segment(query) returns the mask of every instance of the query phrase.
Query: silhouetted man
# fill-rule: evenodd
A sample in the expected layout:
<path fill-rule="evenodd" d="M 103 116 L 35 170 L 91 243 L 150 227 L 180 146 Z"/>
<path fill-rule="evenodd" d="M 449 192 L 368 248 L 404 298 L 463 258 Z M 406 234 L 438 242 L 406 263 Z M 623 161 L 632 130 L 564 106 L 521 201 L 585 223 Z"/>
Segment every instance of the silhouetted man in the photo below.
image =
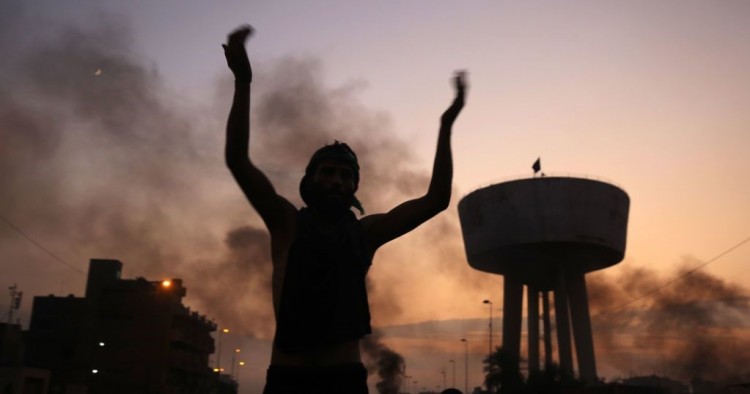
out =
<path fill-rule="evenodd" d="M 274 309 L 277 325 L 264 393 L 367 393 L 367 373 L 361 362 L 359 340 L 371 332 L 365 278 L 375 252 L 382 245 L 412 230 L 448 207 L 451 193 L 452 161 L 450 142 L 451 128 L 464 104 L 465 82 L 463 72 L 453 78 L 457 96 L 441 118 L 436 155 L 431 179 L 426 195 L 404 202 L 386 213 L 373 214 L 357 219 L 350 207 L 363 211 L 355 195 L 359 182 L 359 166 L 356 154 L 346 145 L 337 141 L 316 151 L 309 163 L 300 184 L 300 193 L 307 207 L 299 210 L 276 191 L 271 183 L 249 158 L 249 102 L 252 73 L 244 43 L 252 31 L 251 27 L 242 27 L 230 34 L 224 48 L 227 62 L 236 79 L 234 97 L 227 124 L 226 163 L 248 200 L 261 217 L 270 233 L 273 270 L 272 288 Z"/>

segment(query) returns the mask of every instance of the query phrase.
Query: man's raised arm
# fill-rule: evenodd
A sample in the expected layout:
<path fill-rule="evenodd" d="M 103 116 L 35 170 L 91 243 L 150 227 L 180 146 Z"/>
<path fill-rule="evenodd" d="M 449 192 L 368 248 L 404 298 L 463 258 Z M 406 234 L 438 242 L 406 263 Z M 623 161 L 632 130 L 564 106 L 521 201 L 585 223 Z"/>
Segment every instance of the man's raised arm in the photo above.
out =
<path fill-rule="evenodd" d="M 232 174 L 249 201 L 262 218 L 272 235 L 277 231 L 283 231 L 294 208 L 287 200 L 277 194 L 274 188 L 268 179 L 251 161 L 249 155 L 249 136 L 250 126 L 249 111 L 252 71 L 245 47 L 245 41 L 254 32 L 250 26 L 244 26 L 232 32 L 223 46 L 228 65 L 235 77 L 235 85 L 233 101 L 227 123 L 226 134 L 225 161 Z"/>
<path fill-rule="evenodd" d="M 457 72 L 453 79 L 453 83 L 456 95 L 452 103 L 441 116 L 437 147 L 431 180 L 426 194 L 422 197 L 404 202 L 387 213 L 372 215 L 363 219 L 369 239 L 370 246 L 373 250 L 386 243 L 412 230 L 448 207 L 451 195 L 453 170 L 451 146 L 450 142 L 453 124 L 461 111 L 465 103 L 466 81 L 465 72 Z"/>

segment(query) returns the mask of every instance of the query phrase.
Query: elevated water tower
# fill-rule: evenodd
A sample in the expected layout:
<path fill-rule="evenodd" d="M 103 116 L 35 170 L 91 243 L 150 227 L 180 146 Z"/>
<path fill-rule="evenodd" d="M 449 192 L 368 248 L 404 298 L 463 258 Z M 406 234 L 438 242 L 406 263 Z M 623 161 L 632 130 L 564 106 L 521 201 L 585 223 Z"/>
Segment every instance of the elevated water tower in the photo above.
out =
<path fill-rule="evenodd" d="M 539 300 L 541 294 L 544 329 L 545 360 L 547 365 L 552 364 L 550 324 L 549 291 L 554 295 L 559 365 L 564 373 L 573 376 L 571 336 L 572 328 L 580 378 L 589 381 L 596 380 L 597 375 L 585 278 L 586 273 L 608 267 L 620 262 L 624 257 L 630 197 L 621 189 L 608 183 L 589 179 L 562 177 L 542 177 L 510 181 L 479 189 L 466 196 L 457 204 L 468 263 L 475 269 L 504 276 L 503 327 L 502 347 L 520 360 L 523 285 L 527 286 L 528 308 L 528 361 L 530 371 L 539 370 L 540 354 Z"/>

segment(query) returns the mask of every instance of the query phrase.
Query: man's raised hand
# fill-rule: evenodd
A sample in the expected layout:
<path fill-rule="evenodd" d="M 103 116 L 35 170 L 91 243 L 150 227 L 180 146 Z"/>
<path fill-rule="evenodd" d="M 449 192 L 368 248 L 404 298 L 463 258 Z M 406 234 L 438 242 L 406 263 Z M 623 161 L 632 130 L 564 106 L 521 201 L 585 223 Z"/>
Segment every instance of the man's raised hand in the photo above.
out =
<path fill-rule="evenodd" d="M 454 100 L 450 107 L 442 114 L 441 121 L 445 124 L 452 124 L 455 120 L 463 107 L 465 103 L 465 94 L 467 86 L 466 79 L 466 71 L 461 70 L 456 72 L 453 78 L 453 83 L 456 93 Z"/>
<path fill-rule="evenodd" d="M 466 78 L 467 72 L 463 70 L 456 72 L 453 79 L 454 83 L 454 86 L 456 90 L 456 100 L 460 100 L 462 105 L 464 101 L 467 82 L 466 84 Z"/>
<path fill-rule="evenodd" d="M 253 34 L 254 30 L 250 25 L 245 25 L 238 28 L 228 35 L 227 43 L 222 45 L 229 68 L 233 73 L 237 82 L 242 83 L 250 83 L 252 80 L 252 71 L 245 47 L 245 43 L 248 37 Z"/>

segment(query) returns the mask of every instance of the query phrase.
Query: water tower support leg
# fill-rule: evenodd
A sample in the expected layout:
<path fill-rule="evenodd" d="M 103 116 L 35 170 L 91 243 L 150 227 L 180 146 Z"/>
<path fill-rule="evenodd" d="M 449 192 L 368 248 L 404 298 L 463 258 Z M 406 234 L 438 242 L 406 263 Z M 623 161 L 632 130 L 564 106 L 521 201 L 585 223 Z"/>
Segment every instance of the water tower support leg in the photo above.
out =
<path fill-rule="evenodd" d="M 520 360 L 520 343 L 521 335 L 523 284 L 515 278 L 505 275 L 504 280 L 503 321 L 503 336 L 502 340 L 503 348 L 506 352 L 516 360 Z"/>
<path fill-rule="evenodd" d="M 545 362 L 545 370 L 549 369 L 552 365 L 553 361 L 552 354 L 552 343 L 550 313 L 549 291 L 543 291 L 542 294 L 543 316 L 544 340 Z"/>
<path fill-rule="evenodd" d="M 558 274 L 556 287 L 554 292 L 555 308 L 555 316 L 559 353 L 559 362 L 562 373 L 570 377 L 573 377 L 570 325 L 568 310 L 568 300 L 564 275 Z"/>
<path fill-rule="evenodd" d="M 527 326 L 528 330 L 528 358 L 529 372 L 538 372 L 539 370 L 540 351 L 539 346 L 539 291 L 534 287 L 530 285 L 527 285 L 527 312 L 528 322 Z"/>
<path fill-rule="evenodd" d="M 573 325 L 574 336 L 579 367 L 580 377 L 584 380 L 590 382 L 596 382 L 596 368 L 591 324 L 584 273 L 573 273 L 568 276 L 568 291 L 571 317 Z"/>

